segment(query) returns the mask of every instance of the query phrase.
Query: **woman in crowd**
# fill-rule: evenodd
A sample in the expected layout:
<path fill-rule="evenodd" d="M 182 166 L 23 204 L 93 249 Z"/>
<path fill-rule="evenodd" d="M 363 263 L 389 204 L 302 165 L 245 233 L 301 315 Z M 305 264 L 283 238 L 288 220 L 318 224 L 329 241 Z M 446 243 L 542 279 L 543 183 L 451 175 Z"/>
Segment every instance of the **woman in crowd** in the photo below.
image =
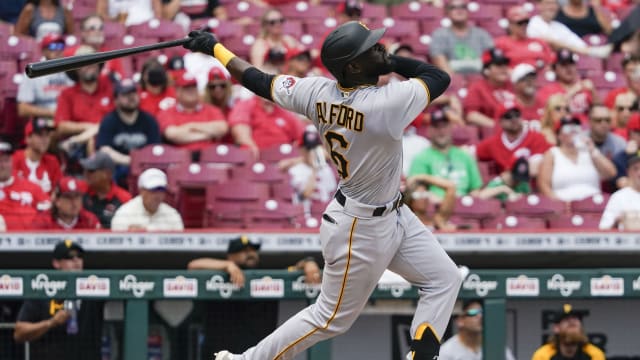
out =
<path fill-rule="evenodd" d="M 563 117 L 557 129 L 558 146 L 552 147 L 545 154 L 539 172 L 537 182 L 541 194 L 553 199 L 569 202 L 583 199 L 601 193 L 601 181 L 610 179 L 616 175 L 615 165 L 597 149 L 590 137 L 583 132 L 580 120 L 574 117 Z"/>
<path fill-rule="evenodd" d="M 568 102 L 564 94 L 556 94 L 549 97 L 547 101 L 541 121 L 541 127 L 540 131 L 545 137 L 550 144 L 557 144 L 556 129 L 562 118 L 569 115 L 570 108 L 569 110 Z"/>
<path fill-rule="evenodd" d="M 175 89 L 169 85 L 167 72 L 163 66 L 158 61 L 154 56 L 146 60 L 142 68 L 140 80 L 140 108 L 156 117 L 159 111 L 168 109 L 176 103 Z"/>
<path fill-rule="evenodd" d="M 74 34 L 74 23 L 72 15 L 70 11 L 62 7 L 59 0 L 30 0 L 23 8 L 16 23 L 14 31 L 16 35 L 22 35 L 33 36 L 39 41 L 46 35 L 51 33 L 64 34 Z"/>
<path fill-rule="evenodd" d="M 250 52 L 250 62 L 256 67 L 261 68 L 264 64 L 265 58 L 269 51 L 273 51 L 278 50 L 286 55 L 288 50 L 300 47 L 300 43 L 293 37 L 284 33 L 284 23 L 286 20 L 280 11 L 272 8 L 265 11 L 261 19 L 261 31 L 252 46 Z"/>

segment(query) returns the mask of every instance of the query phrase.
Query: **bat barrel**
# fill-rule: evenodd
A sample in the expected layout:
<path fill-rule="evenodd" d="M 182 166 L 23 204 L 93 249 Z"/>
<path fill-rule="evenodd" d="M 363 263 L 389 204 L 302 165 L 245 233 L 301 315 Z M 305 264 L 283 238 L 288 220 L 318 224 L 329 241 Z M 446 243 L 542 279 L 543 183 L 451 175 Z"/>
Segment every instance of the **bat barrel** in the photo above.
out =
<path fill-rule="evenodd" d="M 191 39 L 184 38 L 175 40 L 129 48 L 96 53 L 49 60 L 28 64 L 25 69 L 26 74 L 29 78 L 33 78 L 60 72 L 72 70 L 89 65 L 100 63 L 113 59 L 149 51 L 183 45 Z"/>

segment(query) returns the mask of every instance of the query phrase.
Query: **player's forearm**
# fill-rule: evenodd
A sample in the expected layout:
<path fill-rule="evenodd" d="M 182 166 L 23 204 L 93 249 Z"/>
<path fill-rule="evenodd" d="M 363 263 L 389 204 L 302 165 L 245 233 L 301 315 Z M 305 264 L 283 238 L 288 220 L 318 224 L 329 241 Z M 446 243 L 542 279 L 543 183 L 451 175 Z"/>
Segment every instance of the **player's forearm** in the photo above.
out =
<path fill-rule="evenodd" d="M 448 87 L 451 81 L 449 74 L 433 65 L 429 64 L 413 59 L 390 55 L 391 58 L 394 63 L 394 71 L 399 74 L 407 78 L 418 78 L 425 82 L 429 90 L 430 100 L 434 99 L 441 95 Z"/>
<path fill-rule="evenodd" d="M 19 117 L 40 117 L 53 118 L 55 114 L 55 110 L 47 108 L 41 107 L 27 103 L 23 103 L 19 103 L 17 108 Z"/>
<path fill-rule="evenodd" d="M 227 64 L 227 68 L 233 77 L 240 82 L 245 87 L 256 94 L 268 100 L 272 101 L 271 92 L 271 85 L 275 75 L 264 73 L 246 61 L 236 56 L 234 56 L 231 61 Z"/>
<path fill-rule="evenodd" d="M 211 138 L 218 139 L 224 136 L 229 130 L 228 124 L 223 120 L 214 120 L 216 121 L 211 121 L 204 123 L 192 123 L 192 126 L 197 130 L 204 133 Z"/>
<path fill-rule="evenodd" d="M 54 325 L 52 318 L 34 323 L 17 321 L 14 332 L 14 340 L 19 343 L 36 340 L 41 337 L 49 331 Z"/>

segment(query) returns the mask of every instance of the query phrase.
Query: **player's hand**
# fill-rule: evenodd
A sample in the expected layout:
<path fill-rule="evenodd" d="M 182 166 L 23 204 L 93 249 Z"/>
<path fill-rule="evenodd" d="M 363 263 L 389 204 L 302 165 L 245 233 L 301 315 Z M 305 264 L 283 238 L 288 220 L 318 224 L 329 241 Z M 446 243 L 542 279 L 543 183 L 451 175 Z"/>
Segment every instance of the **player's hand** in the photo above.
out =
<path fill-rule="evenodd" d="M 214 34 L 203 30 L 194 30 L 189 33 L 188 36 L 191 40 L 183 45 L 183 47 L 194 52 L 200 52 L 209 55 L 213 55 L 213 48 L 218 42 L 218 41 Z"/>
<path fill-rule="evenodd" d="M 234 262 L 231 261 L 230 260 L 226 270 L 229 274 L 230 276 L 230 280 L 233 285 L 240 287 L 244 287 L 245 281 L 244 273 L 243 272 Z"/>
<path fill-rule="evenodd" d="M 69 312 L 65 310 L 60 310 L 55 313 L 55 314 L 51 319 L 53 328 L 54 327 L 56 327 L 66 323 L 70 316 Z"/>

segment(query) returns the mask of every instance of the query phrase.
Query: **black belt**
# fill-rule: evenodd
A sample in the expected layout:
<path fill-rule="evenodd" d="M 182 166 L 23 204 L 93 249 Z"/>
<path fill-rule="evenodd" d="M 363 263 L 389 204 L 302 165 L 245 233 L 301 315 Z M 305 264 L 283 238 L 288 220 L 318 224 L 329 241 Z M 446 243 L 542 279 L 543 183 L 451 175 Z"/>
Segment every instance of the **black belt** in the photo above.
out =
<path fill-rule="evenodd" d="M 340 205 L 344 207 L 347 199 L 345 195 L 338 189 L 335 194 L 335 198 Z M 382 216 L 387 208 L 386 206 L 381 206 L 376 208 L 375 208 L 372 214 L 375 217 Z M 403 205 L 403 198 L 401 193 L 397 200 L 392 205 L 391 211 L 398 209 L 399 207 Z"/>

